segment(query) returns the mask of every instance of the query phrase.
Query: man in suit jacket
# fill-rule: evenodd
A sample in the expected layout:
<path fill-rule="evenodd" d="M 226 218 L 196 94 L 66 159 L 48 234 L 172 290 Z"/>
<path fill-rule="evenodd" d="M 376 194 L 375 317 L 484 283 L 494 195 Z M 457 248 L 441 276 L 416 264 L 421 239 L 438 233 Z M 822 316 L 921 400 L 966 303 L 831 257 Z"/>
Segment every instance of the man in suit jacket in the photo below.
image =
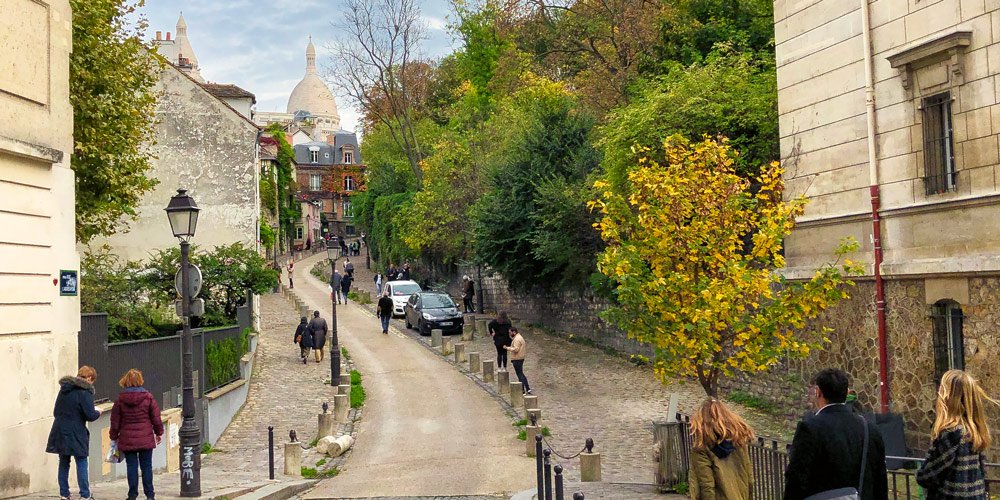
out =
<path fill-rule="evenodd" d="M 801 421 L 798 425 L 794 436 L 787 469 L 784 500 L 799 500 L 818 493 L 834 489 L 852 487 L 857 488 L 861 473 L 864 437 L 864 425 L 868 426 L 869 442 L 867 460 L 860 497 L 864 500 L 885 500 L 888 493 L 884 443 L 876 427 L 851 411 L 846 405 L 849 383 L 847 374 L 837 369 L 826 369 L 818 373 L 813 382 L 815 414 Z"/>

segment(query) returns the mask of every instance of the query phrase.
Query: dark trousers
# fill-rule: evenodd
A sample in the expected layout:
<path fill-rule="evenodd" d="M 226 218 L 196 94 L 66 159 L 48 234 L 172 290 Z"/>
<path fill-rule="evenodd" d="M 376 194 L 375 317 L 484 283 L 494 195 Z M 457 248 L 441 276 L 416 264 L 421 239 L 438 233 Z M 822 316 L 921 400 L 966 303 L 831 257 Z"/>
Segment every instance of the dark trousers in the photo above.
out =
<path fill-rule="evenodd" d="M 475 309 L 473 303 L 473 298 L 468 296 L 463 298 L 464 308 L 466 313 L 471 313 L 475 312 Z"/>
<path fill-rule="evenodd" d="M 521 383 L 523 392 L 527 392 L 530 388 L 528 381 L 526 377 L 523 372 L 524 360 L 511 360 L 515 373 L 518 379 Z"/>
<path fill-rule="evenodd" d="M 508 353 L 504 347 L 508 344 L 494 343 L 497 351 L 497 369 L 502 368 L 506 370 L 508 357 Z"/>
<path fill-rule="evenodd" d="M 153 499 L 154 495 L 152 461 L 152 455 L 153 449 L 124 452 L 126 464 L 127 480 L 129 489 L 127 495 L 127 499 L 136 499 L 138 496 L 139 471 L 141 468 L 143 492 L 147 499 Z"/>

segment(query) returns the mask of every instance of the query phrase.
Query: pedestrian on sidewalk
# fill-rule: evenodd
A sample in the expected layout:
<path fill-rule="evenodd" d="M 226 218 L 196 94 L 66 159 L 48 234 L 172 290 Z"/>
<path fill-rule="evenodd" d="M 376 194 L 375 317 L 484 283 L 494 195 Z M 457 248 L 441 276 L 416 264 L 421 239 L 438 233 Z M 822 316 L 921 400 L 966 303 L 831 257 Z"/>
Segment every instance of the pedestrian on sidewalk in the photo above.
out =
<path fill-rule="evenodd" d="M 59 379 L 60 389 L 55 402 L 53 413 L 54 418 L 46 446 L 46 452 L 60 455 L 57 476 L 61 500 L 70 499 L 70 489 L 68 480 L 71 456 L 75 460 L 78 486 L 81 500 L 90 499 L 88 462 L 90 435 L 86 423 L 96 421 L 102 413 L 93 405 L 94 384 L 97 374 L 93 368 L 85 365 L 80 367 L 76 376 L 66 376 Z"/>
<path fill-rule="evenodd" d="M 300 358 L 303 364 L 307 363 L 309 353 L 313 345 L 313 338 L 307 318 L 303 316 L 296 330 L 294 338 L 294 342 L 300 346 Z"/>
<path fill-rule="evenodd" d="M 388 331 L 389 323 L 392 317 L 394 305 L 392 300 L 390 297 L 388 292 L 384 292 L 378 302 L 377 307 L 377 311 L 381 324 L 383 333 L 387 335 Z"/>
<path fill-rule="evenodd" d="M 328 330 L 328 326 L 326 320 L 320 317 L 320 313 L 318 310 L 313 312 L 313 318 L 310 322 L 308 328 L 312 335 L 312 345 L 314 349 L 316 362 L 318 363 L 325 357 L 324 349 Z"/>
<path fill-rule="evenodd" d="M 341 282 L 341 289 L 345 305 L 347 301 L 351 286 L 353 282 L 353 276 L 350 274 L 346 274 L 348 275 L 343 276 Z"/>
<path fill-rule="evenodd" d="M 161 441 L 164 429 L 159 408 L 153 396 L 143 387 L 144 381 L 142 371 L 132 368 L 120 379 L 119 384 L 123 389 L 112 409 L 109 437 L 125 456 L 128 488 L 127 500 L 135 500 L 138 496 L 139 472 L 141 468 L 143 492 L 147 500 L 151 500 L 155 497 L 153 481 L 152 452 Z"/>
<path fill-rule="evenodd" d="M 405 263 L 399 273 L 398 280 L 411 280 L 410 267 L 409 263 Z"/>
<path fill-rule="evenodd" d="M 748 446 L 755 438 L 754 432 L 744 420 L 734 413 L 722 402 L 713 398 L 704 402 L 691 418 L 690 427 L 692 446 L 689 469 L 689 493 L 692 500 L 713 500 L 717 498 L 733 500 L 750 500 L 753 475 Z"/>
<path fill-rule="evenodd" d="M 294 288 L 293 277 L 293 273 L 294 263 L 292 259 L 290 259 L 287 266 L 289 285 L 290 289 Z"/>
<path fill-rule="evenodd" d="M 353 278 L 354 266 L 355 265 L 352 264 L 348 256 L 345 261 L 344 266 L 345 274 Z"/>
<path fill-rule="evenodd" d="M 508 356 L 505 347 L 511 345 L 511 339 L 510 335 L 511 323 L 505 311 L 500 311 L 495 319 L 488 324 L 488 331 L 494 342 L 497 353 L 497 370 L 502 370 L 506 372 Z"/>
<path fill-rule="evenodd" d="M 927 498 L 931 500 L 946 499 L 968 499 L 985 500 L 989 498 L 984 467 L 985 458 L 983 452 L 991 446 L 991 435 L 986 421 L 984 404 L 988 401 L 993 402 L 975 379 L 962 370 L 949 370 L 941 377 L 936 404 L 936 417 L 932 430 L 933 441 L 925 461 L 916 476 L 918 484 L 927 489 Z"/>
<path fill-rule="evenodd" d="M 341 304 L 341 299 L 342 283 L 343 277 L 338 271 L 334 270 L 333 274 L 331 277 L 330 286 L 332 290 L 334 297 L 333 297 L 337 304 Z M 343 298 L 346 304 L 346 294 Z"/>
<path fill-rule="evenodd" d="M 376 296 L 380 296 L 383 282 L 383 275 L 380 273 L 376 273 L 373 278 L 375 285 L 375 292 Z"/>
<path fill-rule="evenodd" d="M 528 395 L 532 394 L 528 381 L 523 371 L 523 366 L 526 355 L 526 344 L 523 335 L 520 335 L 516 327 L 510 327 L 509 333 L 511 340 L 511 345 L 503 347 L 509 354 L 510 361 L 514 368 L 516 376 L 522 385 L 522 393 Z"/>
<path fill-rule="evenodd" d="M 394 263 L 390 263 L 386 273 L 388 281 L 396 281 L 398 274 L 398 270 Z"/>
<path fill-rule="evenodd" d="M 475 295 L 475 288 L 473 280 L 467 275 L 463 275 L 463 281 L 464 285 L 463 292 L 463 296 L 464 313 L 474 313 L 475 309 L 473 303 L 473 299 Z"/>
<path fill-rule="evenodd" d="M 862 417 L 853 413 L 846 405 L 849 383 L 848 375 L 840 369 L 827 368 L 819 372 L 813 380 L 812 386 L 815 414 L 799 422 L 794 436 L 787 469 L 784 496 L 784 500 L 800 500 L 819 493 L 841 496 L 856 494 L 863 500 L 886 499 L 888 494 L 884 444 L 880 432 Z"/>

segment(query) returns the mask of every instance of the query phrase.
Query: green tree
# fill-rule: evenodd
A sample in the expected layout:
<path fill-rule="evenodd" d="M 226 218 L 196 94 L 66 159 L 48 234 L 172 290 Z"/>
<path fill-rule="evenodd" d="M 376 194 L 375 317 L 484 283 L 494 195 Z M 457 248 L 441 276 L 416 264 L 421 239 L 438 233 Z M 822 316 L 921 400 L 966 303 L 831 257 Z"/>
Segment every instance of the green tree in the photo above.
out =
<path fill-rule="evenodd" d="M 301 207 L 294 196 L 298 187 L 294 177 L 294 150 L 286 139 L 284 130 L 279 123 L 273 123 L 266 128 L 266 132 L 276 140 L 278 145 L 277 158 L 277 186 L 279 229 L 279 238 L 290 248 L 292 239 L 295 233 L 295 225 L 301 218 Z"/>
<path fill-rule="evenodd" d="M 761 53 L 761 60 L 773 59 L 774 49 L 773 0 L 671 0 L 657 20 L 659 27 L 659 40 L 652 45 L 643 67 L 648 75 L 672 70 L 670 64 L 679 63 L 685 66 L 702 61 L 721 45 L 731 47 L 741 52 Z"/>
<path fill-rule="evenodd" d="M 86 243 L 96 236 L 113 234 L 136 217 L 136 205 L 158 182 L 148 176 L 152 158 L 148 148 L 154 141 L 155 86 L 160 62 L 143 39 L 146 24 L 141 15 L 135 23 L 129 22 L 144 0 L 69 0 L 72 10 L 73 48 L 70 60 L 70 98 L 74 111 L 74 147 L 70 163 L 76 175 L 76 234 L 79 241 Z"/>
<path fill-rule="evenodd" d="M 598 259 L 599 270 L 618 285 L 613 291 L 617 304 L 602 314 L 638 341 L 655 349 L 654 372 L 665 381 L 678 377 L 696 377 L 709 396 L 716 397 L 720 380 L 737 372 L 754 373 L 766 370 L 786 357 L 804 357 L 828 340 L 804 328 L 807 322 L 848 295 L 845 288 L 854 284 L 848 278 L 862 269 L 850 261 L 824 265 L 807 281 L 787 281 L 775 270 L 784 267 L 782 243 L 806 205 L 805 198 L 782 201 L 782 170 L 776 162 L 759 170 L 754 191 L 749 180 L 735 171 L 734 154 L 726 144 L 707 139 L 695 145 L 678 135 L 665 142 L 664 163 L 645 156 L 629 172 L 629 189 L 624 193 L 615 192 L 606 180 L 594 184 L 601 193 L 592 206 L 603 215 L 597 227 L 608 246 Z M 856 241 L 843 242 L 837 254 L 841 255 L 857 250 Z"/>

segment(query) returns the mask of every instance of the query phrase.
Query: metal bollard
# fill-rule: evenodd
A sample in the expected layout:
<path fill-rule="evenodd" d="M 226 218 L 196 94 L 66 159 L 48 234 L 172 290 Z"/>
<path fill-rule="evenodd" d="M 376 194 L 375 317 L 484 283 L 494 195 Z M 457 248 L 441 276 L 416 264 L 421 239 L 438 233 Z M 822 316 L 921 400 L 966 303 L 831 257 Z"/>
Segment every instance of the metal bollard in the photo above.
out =
<path fill-rule="evenodd" d="M 551 454 L 551 450 L 546 448 L 543 452 L 544 458 L 543 460 L 544 464 L 544 479 L 545 485 L 544 489 L 545 495 L 545 500 L 553 500 L 552 491 L 552 486 Z"/>
<path fill-rule="evenodd" d="M 269 466 L 269 479 L 274 481 L 274 439 L 273 426 L 268 426 L 268 442 L 269 448 L 268 452 Z"/>
<path fill-rule="evenodd" d="M 533 422 L 539 421 L 542 417 L 542 413 L 540 409 L 536 408 L 529 408 L 525 410 L 525 417 Z"/>
<path fill-rule="evenodd" d="M 536 469 L 536 496 L 537 500 L 544 500 L 543 494 L 544 488 L 543 465 L 542 438 L 541 433 L 535 435 L 535 447 Z"/>
<path fill-rule="evenodd" d="M 555 496 L 556 500 L 564 500 L 563 470 L 562 465 L 557 465 L 554 467 L 555 477 Z"/>

